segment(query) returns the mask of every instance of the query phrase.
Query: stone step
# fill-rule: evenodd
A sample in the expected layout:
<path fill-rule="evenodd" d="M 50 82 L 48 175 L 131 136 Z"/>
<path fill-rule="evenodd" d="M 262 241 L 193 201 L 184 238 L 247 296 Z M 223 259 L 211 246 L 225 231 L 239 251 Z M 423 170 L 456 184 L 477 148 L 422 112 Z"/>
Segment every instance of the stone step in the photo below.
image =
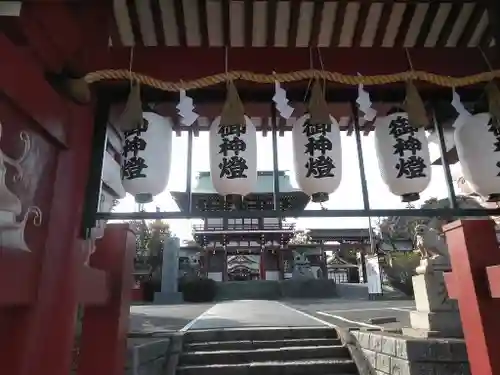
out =
<path fill-rule="evenodd" d="M 260 328 L 251 327 L 253 328 L 243 329 L 205 330 L 199 330 L 187 331 L 184 336 L 184 343 L 200 342 L 243 341 L 266 340 L 277 340 L 313 338 L 324 338 L 337 339 L 338 335 L 335 329 L 327 327 L 278 327 Z"/>
<path fill-rule="evenodd" d="M 352 360 L 344 359 L 314 359 L 310 360 L 305 360 L 270 362 L 256 362 L 240 364 L 224 364 L 202 365 L 186 365 L 177 367 L 177 375 L 264 375 L 268 374 L 293 375 L 324 375 L 328 374 L 347 375 L 359 374 L 357 368 Z"/>
<path fill-rule="evenodd" d="M 303 346 L 336 346 L 342 344 L 340 339 L 322 338 L 310 338 L 308 339 L 296 339 L 274 340 L 252 340 L 204 342 L 191 343 L 184 345 L 185 352 L 200 351 L 236 350 L 245 350 L 271 348 L 281 348 Z"/>
<path fill-rule="evenodd" d="M 334 358 L 337 359 L 350 359 L 350 354 L 347 348 L 343 346 L 309 346 L 307 347 L 273 348 L 246 350 L 235 350 L 191 352 L 182 353 L 179 359 L 179 365 L 200 365 L 223 364 L 239 364 L 256 362 L 301 360 Z"/>

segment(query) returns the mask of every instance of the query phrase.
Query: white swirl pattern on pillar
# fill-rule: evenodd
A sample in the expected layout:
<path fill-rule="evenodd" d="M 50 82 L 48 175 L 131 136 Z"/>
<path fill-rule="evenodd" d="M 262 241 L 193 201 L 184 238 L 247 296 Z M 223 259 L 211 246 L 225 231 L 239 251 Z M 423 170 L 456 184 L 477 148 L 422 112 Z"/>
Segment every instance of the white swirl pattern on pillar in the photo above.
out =
<path fill-rule="evenodd" d="M 431 180 L 431 168 L 428 142 L 423 128 L 415 128 L 409 124 L 407 113 L 398 112 L 379 119 L 375 122 L 375 145 L 379 167 L 382 179 L 392 193 L 402 197 L 403 202 L 419 200 L 419 194 L 427 188 Z"/>
<path fill-rule="evenodd" d="M 294 155 L 295 173 L 297 182 L 301 190 L 310 196 L 314 202 L 323 202 L 328 200 L 328 195 L 336 191 L 340 184 L 342 176 L 342 161 L 341 138 L 339 124 L 334 118 L 330 116 L 331 123 L 327 124 L 318 124 L 314 125 L 309 123 L 310 116 L 307 114 L 296 120 L 292 130 Z"/>
<path fill-rule="evenodd" d="M 211 125 L 209 133 L 210 165 L 210 172 L 213 185 L 216 192 L 223 196 L 232 194 L 244 196 L 254 191 L 257 181 L 257 149 L 256 128 L 249 118 L 245 116 L 245 124 L 240 124 L 220 126 L 220 117 L 216 118 Z"/>
<path fill-rule="evenodd" d="M 123 186 L 128 193 L 135 196 L 136 202 L 141 203 L 148 203 L 152 201 L 153 197 L 163 192 L 168 184 L 171 161 L 172 135 L 172 125 L 170 120 L 152 112 L 145 112 L 143 115 L 143 124 L 138 128 L 124 133 L 125 139 L 123 150 L 124 159 L 123 172 Z"/>
<path fill-rule="evenodd" d="M 456 127 L 454 133 L 456 149 L 465 180 L 469 183 L 473 191 L 491 201 L 496 201 L 500 200 L 500 129 L 493 127 L 491 115 L 487 113 L 482 113 L 469 117 L 463 123 Z"/>

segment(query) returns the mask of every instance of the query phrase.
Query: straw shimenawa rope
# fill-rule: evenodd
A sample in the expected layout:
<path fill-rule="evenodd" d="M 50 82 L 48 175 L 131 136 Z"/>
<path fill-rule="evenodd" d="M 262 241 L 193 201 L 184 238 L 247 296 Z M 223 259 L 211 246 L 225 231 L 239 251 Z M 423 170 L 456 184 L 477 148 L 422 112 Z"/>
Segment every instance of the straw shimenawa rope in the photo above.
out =
<path fill-rule="evenodd" d="M 500 69 L 464 77 L 452 77 L 439 75 L 422 71 L 414 71 L 404 72 L 387 75 L 365 76 L 352 76 L 334 72 L 315 70 L 306 70 L 287 73 L 259 74 L 247 71 L 232 71 L 204 77 L 189 81 L 175 82 L 167 82 L 145 75 L 122 69 L 120 70 L 103 70 L 90 73 L 85 77 L 86 83 L 93 83 L 103 81 L 133 80 L 147 86 L 164 91 L 177 92 L 182 89 L 189 90 L 203 88 L 227 82 L 229 80 L 235 81 L 239 80 L 265 84 L 272 84 L 276 81 L 283 83 L 314 79 L 318 79 L 353 86 L 362 84 L 366 86 L 387 84 L 415 80 L 422 81 L 449 88 L 468 86 L 491 81 L 495 78 L 500 78 Z"/>

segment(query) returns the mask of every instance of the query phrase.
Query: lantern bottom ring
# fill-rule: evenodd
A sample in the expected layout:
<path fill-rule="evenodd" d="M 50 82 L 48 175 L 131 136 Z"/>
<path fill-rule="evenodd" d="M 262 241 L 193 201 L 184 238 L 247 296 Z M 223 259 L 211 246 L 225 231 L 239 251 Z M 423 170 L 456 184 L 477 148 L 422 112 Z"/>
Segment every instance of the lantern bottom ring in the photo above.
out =
<path fill-rule="evenodd" d="M 409 194 L 405 194 L 401 195 L 401 201 L 407 203 L 407 202 L 411 202 L 416 201 L 420 199 L 420 197 L 419 193 L 407 193 Z"/>
<path fill-rule="evenodd" d="M 496 193 L 488 195 L 487 200 L 487 202 L 496 202 L 500 201 L 500 193 Z"/>
<path fill-rule="evenodd" d="M 329 195 L 328 193 L 321 192 L 317 193 L 311 194 L 312 202 L 317 203 L 321 203 L 325 202 L 329 200 Z"/>
<path fill-rule="evenodd" d="M 153 202 L 153 195 L 149 193 L 140 193 L 135 195 L 135 202 L 139 204 L 144 204 Z"/>

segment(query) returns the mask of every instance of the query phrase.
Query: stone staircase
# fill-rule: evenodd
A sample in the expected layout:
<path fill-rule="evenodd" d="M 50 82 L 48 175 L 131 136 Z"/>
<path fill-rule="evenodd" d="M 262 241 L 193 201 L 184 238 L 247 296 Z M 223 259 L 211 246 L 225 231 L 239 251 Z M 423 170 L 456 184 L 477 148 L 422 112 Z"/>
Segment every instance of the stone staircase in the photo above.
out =
<path fill-rule="evenodd" d="M 358 374 L 358 370 L 347 347 L 343 345 L 336 330 L 324 327 L 308 328 L 263 328 L 212 330 L 189 331 L 184 334 L 183 343 L 183 350 L 178 359 L 176 375 L 246 375 L 255 374 L 264 375 L 268 374 L 277 375 L 324 375 L 336 374 L 341 375 Z"/>

